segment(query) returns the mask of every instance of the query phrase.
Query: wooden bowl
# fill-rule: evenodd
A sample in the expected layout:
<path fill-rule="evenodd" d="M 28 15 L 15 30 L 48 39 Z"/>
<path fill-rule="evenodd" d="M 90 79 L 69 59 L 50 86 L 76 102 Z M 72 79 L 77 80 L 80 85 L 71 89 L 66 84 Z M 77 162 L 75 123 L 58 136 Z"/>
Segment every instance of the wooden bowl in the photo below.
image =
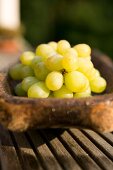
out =
<path fill-rule="evenodd" d="M 0 123 L 7 128 L 13 131 L 24 131 L 30 128 L 68 128 L 72 127 L 85 128 L 89 128 L 97 131 L 104 132 L 108 132 L 113 131 L 113 74 L 113 64 L 110 58 L 101 53 L 95 50 L 92 54 L 92 59 L 95 66 L 97 68 L 100 70 L 101 74 L 107 81 L 107 87 L 106 91 L 102 94 L 90 97 L 79 99 L 71 98 L 73 99 L 57 99 L 53 98 L 41 99 L 31 99 L 24 97 L 18 97 L 13 95 L 11 91 L 12 81 L 8 78 L 7 74 L 0 73 Z"/>

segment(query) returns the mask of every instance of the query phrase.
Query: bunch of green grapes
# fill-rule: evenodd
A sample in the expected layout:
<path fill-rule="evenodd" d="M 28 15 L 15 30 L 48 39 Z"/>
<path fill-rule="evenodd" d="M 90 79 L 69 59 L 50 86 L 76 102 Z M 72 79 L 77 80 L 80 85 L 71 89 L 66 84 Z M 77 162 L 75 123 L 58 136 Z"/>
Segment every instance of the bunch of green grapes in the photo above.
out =
<path fill-rule="evenodd" d="M 12 79 L 16 80 L 20 80 L 19 84 L 15 87 L 15 91 L 16 95 L 21 96 L 27 96 L 30 98 L 45 98 L 49 97 L 60 98 L 76 98 L 87 97 L 91 96 L 91 92 L 98 93 L 102 93 L 106 88 L 107 83 L 105 79 L 101 77 L 100 72 L 96 69 L 95 69 L 93 64 L 91 60 L 91 48 L 86 44 L 79 44 L 72 47 L 69 42 L 65 40 L 62 40 L 58 42 L 50 42 L 47 44 L 42 44 L 37 47 L 35 53 L 30 51 L 24 52 L 20 57 L 20 63 L 15 65 L 11 69 L 10 67 L 9 73 Z"/>

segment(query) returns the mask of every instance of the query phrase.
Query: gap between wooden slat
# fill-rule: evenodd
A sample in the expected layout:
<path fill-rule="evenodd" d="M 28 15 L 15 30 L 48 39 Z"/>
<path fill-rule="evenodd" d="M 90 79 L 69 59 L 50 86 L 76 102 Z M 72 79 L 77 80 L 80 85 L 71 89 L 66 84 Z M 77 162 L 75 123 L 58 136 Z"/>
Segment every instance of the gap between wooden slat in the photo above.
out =
<path fill-rule="evenodd" d="M 100 135 L 96 133 L 96 132 L 88 130 L 81 130 L 83 134 L 87 136 L 101 151 L 112 161 L 113 161 L 113 147 L 102 138 L 100 137 L 102 136 L 98 136 Z"/>
<path fill-rule="evenodd" d="M 38 151 L 42 157 L 44 162 L 45 162 L 45 164 L 48 169 L 48 170 L 52 169 L 53 170 L 62 170 L 62 167 L 61 166 L 53 154 L 50 149 L 47 145 L 45 141 L 40 135 L 38 131 L 29 131 L 29 134 L 35 147 Z"/>
<path fill-rule="evenodd" d="M 73 137 L 74 140 L 78 142 L 80 146 L 85 150 L 83 151 L 86 151 L 89 155 L 98 165 L 98 167 L 99 165 L 101 169 L 106 170 L 111 170 L 113 169 L 113 165 L 111 161 L 112 160 L 109 160 L 104 154 L 103 155 L 99 149 L 98 151 L 98 148 L 83 134 L 84 141 L 81 141 L 81 139 L 79 139 L 79 136 L 75 136 L 80 134 L 76 134 L 76 131 L 82 135 L 82 132 L 78 130 L 75 129 L 75 133 L 74 130 L 68 130 L 69 134 Z M 106 164 L 105 160 L 102 159 L 95 155 L 95 153 L 98 153 L 100 155 L 102 154 L 105 158 L 107 162 Z M 91 145 L 89 147 L 86 142 L 87 142 Z M 94 149 L 95 151 L 92 150 Z"/>
<path fill-rule="evenodd" d="M 14 136 L 12 132 L 10 130 L 9 133 L 11 137 L 12 141 L 16 151 L 20 164 L 22 168 L 22 170 L 26 170 L 26 169 L 25 165 L 21 156 L 21 153 L 16 141 Z"/>
<path fill-rule="evenodd" d="M 113 134 L 111 133 L 98 133 L 105 141 L 106 139 L 106 143 L 107 141 L 112 147 L 113 145 Z"/>
<path fill-rule="evenodd" d="M 19 148 L 20 148 L 22 158 L 24 162 L 25 165 L 26 163 L 26 169 L 29 170 L 42 170 L 42 167 L 33 150 L 28 142 L 28 140 L 27 140 L 25 135 L 23 134 L 25 133 L 17 133 L 13 132 L 13 134 L 17 143 Z"/>
<path fill-rule="evenodd" d="M 49 148 L 54 155 L 57 160 L 60 164 L 64 170 L 67 170 L 68 168 L 66 165 L 67 163 L 63 161 L 62 160 L 59 155 L 58 156 L 56 149 L 57 151 L 57 146 L 55 149 L 54 147 L 49 140 L 50 139 L 48 139 L 51 134 L 49 133 L 51 132 L 47 133 L 46 133 L 42 130 L 39 131 L 39 132 L 41 136 L 44 140 L 45 142 L 46 140 L 46 143 Z M 81 170 L 81 168 L 75 161 L 76 166 L 76 170 L 77 169 Z M 68 152 L 67 153 L 71 156 Z M 59 145 L 58 146 L 59 148 Z"/>
<path fill-rule="evenodd" d="M 82 169 L 87 170 L 89 166 L 91 170 L 101 170 L 101 169 L 94 161 L 81 147 L 71 136 L 68 132 L 69 131 L 64 132 L 67 133 L 58 137 L 59 139 L 65 147 L 67 150 L 69 152 L 82 168 Z M 87 156 L 87 160 L 83 160 L 83 158 L 79 158 L 77 154 L 77 153 L 80 154 L 82 154 L 83 157 L 83 154 L 86 158 Z M 73 146 L 77 147 L 76 151 L 73 151 L 73 150 L 71 146 L 73 143 Z M 86 162 L 83 161 L 88 161 Z M 67 139 L 68 137 L 68 141 Z"/>
<path fill-rule="evenodd" d="M 37 149 L 36 149 L 34 144 L 30 136 L 26 131 L 25 134 L 25 135 L 27 139 L 35 154 L 37 158 L 41 164 L 44 170 L 48 170 L 45 164 L 41 155 Z"/>
<path fill-rule="evenodd" d="M 49 148 L 59 163 L 63 170 L 64 169 L 65 170 L 65 167 L 63 163 L 58 156 L 55 151 L 51 144 L 49 142 L 47 138 L 43 132 L 44 131 L 39 131 L 40 136 L 41 136 L 46 143 Z"/>
<path fill-rule="evenodd" d="M 13 169 L 18 170 L 22 170 L 22 166 L 21 165 L 17 154 L 12 140 L 8 130 L 4 128 L 0 125 L 0 130 L 1 146 L 0 148 L 1 152 L 1 156 L 2 154 L 1 159 L 2 169 L 4 168 L 6 170 Z"/>
<path fill-rule="evenodd" d="M 0 139 L 0 169 L 3 170 L 8 170 L 7 164 L 8 166 L 7 161 L 7 160 L 4 154 L 4 152 L 3 154 L 1 147 L 2 149 L 1 141 Z"/>
<path fill-rule="evenodd" d="M 53 137 L 56 136 L 57 136 L 57 139 L 54 140 L 57 140 L 58 139 L 61 143 L 65 149 L 66 151 L 67 149 L 67 151 L 73 158 L 83 170 L 87 169 L 88 168 L 87 163 L 86 164 L 87 168 L 84 166 L 84 161 L 80 161 L 80 158 L 78 158 L 78 155 L 81 153 L 77 150 L 78 148 L 77 149 L 73 148 L 77 151 L 75 152 L 73 152 L 68 146 L 67 147 L 68 143 L 72 145 L 72 142 L 71 144 L 69 140 L 67 143 L 66 144 L 67 137 L 68 139 L 69 134 L 65 129 L 65 132 L 64 130 L 62 134 L 61 132 L 59 136 L 59 133 L 55 130 L 53 130 L 49 131 L 49 130 L 44 133 L 45 135 L 45 133 L 50 134 L 50 139 L 53 135 Z M 92 170 L 93 169 L 94 170 L 94 169 L 98 170 L 99 169 L 100 170 L 100 167 L 94 162 L 95 165 L 89 168 Z M 73 144 L 75 148 L 77 146 L 77 142 L 70 136 L 73 141 Z M 68 136 L 65 137 L 65 140 L 63 140 L 61 136 L 64 136 L 65 133 L 68 133 Z M 92 160 L 93 163 L 93 161 L 90 157 L 88 158 Z M 78 147 L 81 147 L 79 145 L 78 143 Z M 86 152 L 83 150 L 81 150 L 85 152 L 84 153 Z M 87 156 L 87 153 L 86 154 Z"/>

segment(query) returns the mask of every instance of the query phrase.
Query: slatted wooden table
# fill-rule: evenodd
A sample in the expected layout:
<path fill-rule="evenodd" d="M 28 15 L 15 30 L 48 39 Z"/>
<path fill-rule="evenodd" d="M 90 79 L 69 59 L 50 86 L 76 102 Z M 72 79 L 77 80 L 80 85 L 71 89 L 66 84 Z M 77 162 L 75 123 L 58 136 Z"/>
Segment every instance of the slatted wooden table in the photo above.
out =
<path fill-rule="evenodd" d="M 103 134 L 99 134 L 93 131 L 89 130 L 67 129 L 54 129 L 38 130 L 34 130 L 28 131 L 24 133 L 14 133 L 7 130 L 0 126 L 0 169 L 3 170 L 113 170 L 113 134 L 111 133 Z M 0 71 L 7 67 L 7 63 L 10 61 L 15 62 L 12 58 L 6 56 L 0 55 Z"/>
<path fill-rule="evenodd" d="M 15 170 L 113 170 L 113 134 L 111 133 L 103 134 L 99 134 L 91 130 L 65 129 L 64 130 L 58 129 L 34 130 L 23 133 L 13 133 L 7 130 L 0 126 L 0 156 L 1 170 L 10 170 L 8 169 Z"/>

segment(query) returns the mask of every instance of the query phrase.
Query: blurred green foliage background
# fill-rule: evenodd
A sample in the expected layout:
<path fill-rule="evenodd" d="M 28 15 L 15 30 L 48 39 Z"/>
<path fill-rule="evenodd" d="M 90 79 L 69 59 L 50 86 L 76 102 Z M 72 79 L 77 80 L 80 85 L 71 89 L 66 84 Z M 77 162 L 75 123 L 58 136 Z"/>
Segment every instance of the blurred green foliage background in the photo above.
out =
<path fill-rule="evenodd" d="M 34 47 L 41 43 L 46 43 L 53 40 L 57 41 L 61 39 L 66 39 L 73 45 L 79 43 L 87 43 L 93 48 L 98 48 L 112 57 L 113 57 L 113 1 L 111 0 L 32 0 L 34 1 L 28 0 L 21 0 L 21 17 L 22 23 L 25 27 L 25 31 L 24 35 L 25 37 Z"/>

